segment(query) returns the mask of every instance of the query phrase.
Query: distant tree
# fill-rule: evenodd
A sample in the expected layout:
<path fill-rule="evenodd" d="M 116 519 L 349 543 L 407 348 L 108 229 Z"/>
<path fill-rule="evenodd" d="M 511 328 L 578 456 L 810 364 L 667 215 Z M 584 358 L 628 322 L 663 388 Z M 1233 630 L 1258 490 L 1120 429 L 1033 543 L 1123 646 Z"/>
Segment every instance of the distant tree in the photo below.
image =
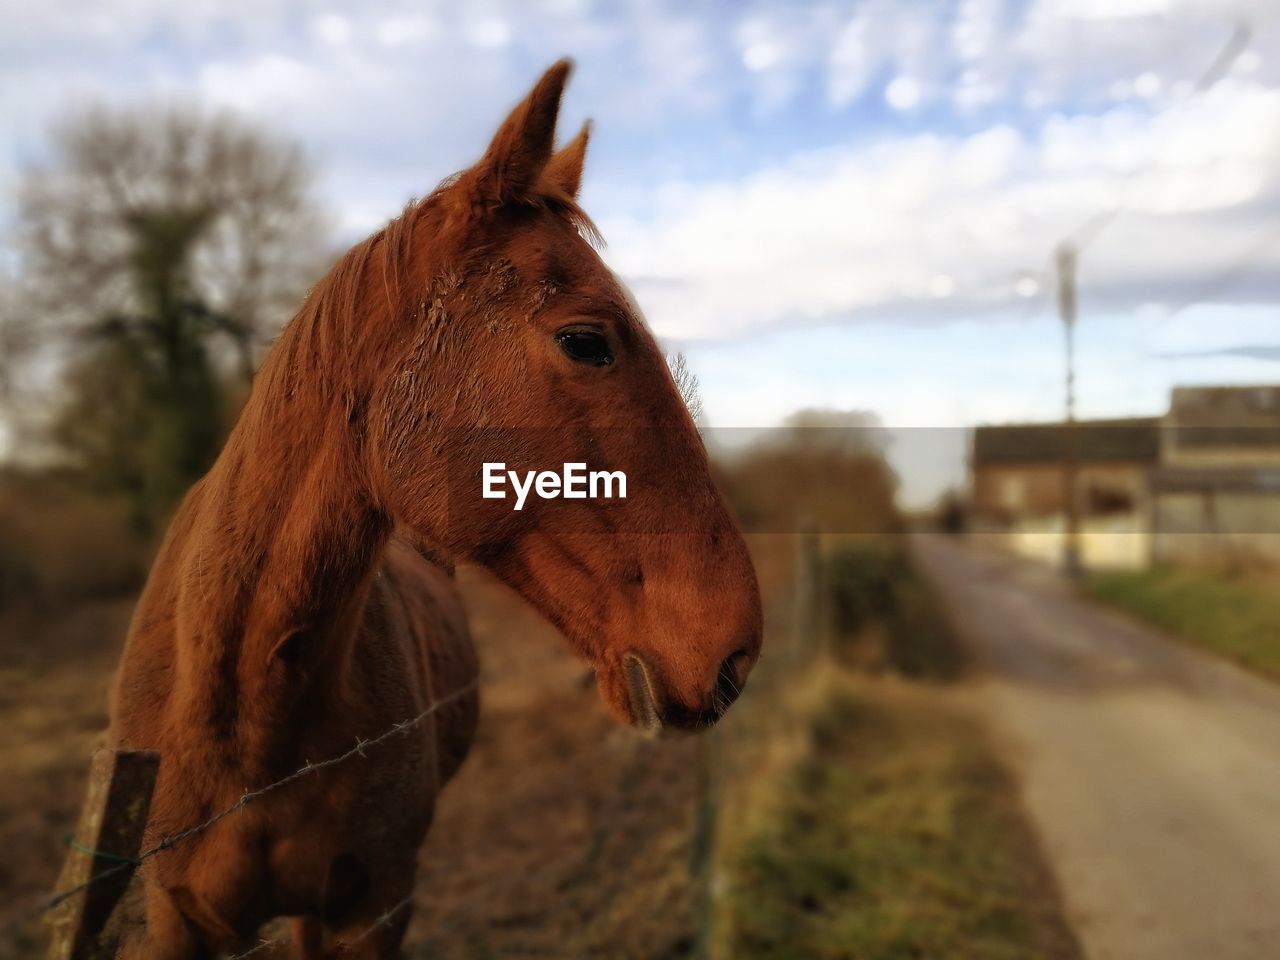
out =
<path fill-rule="evenodd" d="M 25 309 L 15 264 L 11 259 L 7 263 L 0 253 L 0 465 L 14 462 L 17 452 L 40 446 L 43 438 L 38 437 L 32 392 L 38 364 L 33 362 L 38 353 L 35 325 Z"/>
<path fill-rule="evenodd" d="M 227 380 L 250 381 L 259 348 L 272 336 L 318 274 L 324 260 L 319 215 L 309 199 L 310 172 L 298 148 L 228 116 L 173 109 L 156 111 L 94 109 L 62 122 L 55 130 L 50 163 L 30 171 L 22 184 L 19 235 L 25 309 L 42 344 L 70 348 L 65 367 L 66 400 L 55 420 L 54 436 L 98 486 L 130 495 L 142 520 L 156 520 L 207 467 L 219 443 L 227 407 Z"/>
<path fill-rule="evenodd" d="M 845 533 L 880 534 L 897 532 L 902 524 L 895 501 L 898 480 L 886 460 L 887 435 L 873 415 L 858 411 L 810 410 L 793 413 L 781 427 L 766 432 L 745 451 L 723 461 L 719 468 L 721 486 L 746 529 L 763 532 L 794 532 L 805 529 Z"/>
<path fill-rule="evenodd" d="M 0 410 L 6 409 L 14 391 L 20 363 L 28 351 L 29 328 L 22 321 L 15 294 L 13 278 L 6 275 L 0 278 Z"/>
<path fill-rule="evenodd" d="M 700 383 L 698 377 L 693 372 L 683 351 L 667 357 L 668 364 L 674 381 L 693 421 L 701 426 L 704 418 L 704 409 L 700 391 Z"/>

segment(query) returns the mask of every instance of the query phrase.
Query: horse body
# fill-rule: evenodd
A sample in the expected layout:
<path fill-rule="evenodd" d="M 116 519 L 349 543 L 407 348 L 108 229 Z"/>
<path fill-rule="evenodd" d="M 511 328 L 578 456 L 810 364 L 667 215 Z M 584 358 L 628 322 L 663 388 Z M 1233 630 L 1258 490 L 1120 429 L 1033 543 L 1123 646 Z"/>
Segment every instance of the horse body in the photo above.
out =
<path fill-rule="evenodd" d="M 264 363 L 252 396 L 216 463 L 178 509 L 134 614 L 112 701 L 112 737 L 121 748 L 158 750 L 162 756 L 144 847 L 204 822 L 242 797 L 311 763 L 340 755 L 474 683 L 478 668 L 460 599 L 447 564 L 414 545 L 414 537 L 371 503 L 349 439 L 349 413 L 325 376 L 299 362 L 316 324 L 333 318 L 299 316 Z M 339 943 L 364 931 L 411 890 L 416 854 L 430 821 L 438 792 L 464 759 L 476 724 L 477 696 L 474 691 L 451 701 L 411 729 L 343 763 L 269 792 L 239 811 L 145 863 L 147 931 L 122 949 L 125 957 L 187 960 L 245 947 L 261 924 L 277 916 L 296 916 L 305 957 L 316 956 L 322 933 Z M 407 910 L 360 942 L 369 957 L 385 957 L 402 932 Z"/>
<path fill-rule="evenodd" d="M 118 746 L 158 749 L 162 760 L 144 843 L 183 836 L 144 864 L 146 927 L 121 949 L 128 960 L 197 960 L 243 947 L 272 916 L 293 916 L 298 956 L 368 957 L 395 957 L 406 925 L 416 856 L 441 788 L 467 754 L 478 706 L 473 694 L 452 699 L 420 724 L 344 761 L 265 792 L 196 834 L 183 833 L 310 762 L 341 755 L 473 683 L 477 668 L 459 598 L 441 556 L 483 565 L 553 623 L 595 672 L 603 700 L 621 721 L 652 730 L 700 729 L 716 721 L 737 695 L 761 649 L 761 599 L 746 545 L 712 479 L 706 452 L 656 343 L 626 291 L 587 242 L 594 230 L 576 203 L 588 130 L 553 154 L 554 126 L 569 64 L 552 67 L 500 128 L 482 159 L 343 256 L 308 298 L 265 359 L 239 421 L 210 472 L 191 490 L 171 525 L 134 616 L 114 695 L 111 726 Z M 519 510 L 480 495 L 481 463 L 502 460 L 522 470 L 576 463 L 626 472 L 626 499 L 574 501 L 557 514 L 539 500 Z"/>
<path fill-rule="evenodd" d="M 218 824 L 147 863 L 147 935 L 124 948 L 123 957 L 183 959 L 245 948 L 261 925 L 276 916 L 295 916 L 299 957 L 318 957 L 322 932 L 337 943 L 375 929 L 360 942 L 369 957 L 387 956 L 402 935 L 408 909 L 378 926 L 382 912 L 411 893 L 418 849 L 428 828 L 439 790 L 462 764 L 476 727 L 478 666 L 451 571 L 423 555 L 406 538 L 391 535 L 348 604 L 354 624 L 347 637 L 348 654 L 321 662 L 306 678 L 289 677 L 302 688 L 284 691 L 236 726 L 273 725 L 271 734 L 223 738 L 218 723 L 193 723 L 168 637 L 148 629 L 151 595 L 166 593 L 165 557 L 178 555 L 176 542 L 165 549 L 143 602 L 120 669 L 113 711 L 114 736 L 122 747 L 160 750 L 163 760 L 153 801 L 146 846 L 200 823 L 235 803 L 244 792 L 270 784 L 312 762 L 337 756 L 448 699 L 423 720 L 345 762 L 266 794 Z M 228 689 L 206 703 L 243 695 L 239 689 Z"/>

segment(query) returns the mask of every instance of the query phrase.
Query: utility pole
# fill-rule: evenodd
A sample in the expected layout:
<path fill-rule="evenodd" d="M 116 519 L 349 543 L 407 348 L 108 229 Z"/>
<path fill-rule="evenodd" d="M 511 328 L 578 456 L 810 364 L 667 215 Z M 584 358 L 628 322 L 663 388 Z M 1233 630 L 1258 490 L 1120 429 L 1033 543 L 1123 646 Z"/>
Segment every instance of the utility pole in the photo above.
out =
<path fill-rule="evenodd" d="M 1083 575 L 1080 528 L 1080 505 L 1076 490 L 1080 456 L 1080 438 L 1075 412 L 1074 342 L 1076 314 L 1076 270 L 1080 249 L 1092 243 L 1127 207 L 1123 199 L 1121 203 L 1090 218 L 1060 243 L 1055 250 L 1059 311 L 1064 326 L 1066 354 L 1066 414 L 1063 474 L 1065 525 L 1063 548 L 1063 565 L 1068 576 L 1075 578 Z M 1225 76 L 1252 39 L 1253 29 L 1248 22 L 1237 22 L 1223 49 L 1191 89 L 1191 97 L 1203 93 Z M 1133 179 L 1131 172 L 1125 179 Z"/>
<path fill-rule="evenodd" d="M 1065 338 L 1065 407 L 1066 417 L 1063 465 L 1063 497 L 1065 520 L 1062 561 L 1065 573 L 1070 577 L 1077 578 L 1083 573 L 1080 546 L 1080 531 L 1079 500 L 1077 493 L 1077 479 L 1080 455 L 1080 439 L 1075 407 L 1075 330 L 1077 310 L 1076 283 L 1077 261 L 1077 248 L 1069 241 L 1065 241 L 1057 247 L 1055 256 L 1057 272 L 1059 313 L 1064 326 Z"/>

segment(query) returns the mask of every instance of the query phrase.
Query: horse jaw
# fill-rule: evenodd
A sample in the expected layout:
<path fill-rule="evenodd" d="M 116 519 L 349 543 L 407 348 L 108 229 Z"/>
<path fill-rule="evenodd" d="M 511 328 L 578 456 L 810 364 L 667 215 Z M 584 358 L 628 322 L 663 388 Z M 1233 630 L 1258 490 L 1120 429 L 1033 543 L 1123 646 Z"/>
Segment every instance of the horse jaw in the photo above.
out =
<path fill-rule="evenodd" d="M 647 668 L 642 660 L 634 654 L 626 654 L 623 659 L 623 667 L 629 698 L 633 723 L 639 728 L 651 734 L 657 734 L 662 730 L 663 724 L 657 706 L 656 698 Z"/>

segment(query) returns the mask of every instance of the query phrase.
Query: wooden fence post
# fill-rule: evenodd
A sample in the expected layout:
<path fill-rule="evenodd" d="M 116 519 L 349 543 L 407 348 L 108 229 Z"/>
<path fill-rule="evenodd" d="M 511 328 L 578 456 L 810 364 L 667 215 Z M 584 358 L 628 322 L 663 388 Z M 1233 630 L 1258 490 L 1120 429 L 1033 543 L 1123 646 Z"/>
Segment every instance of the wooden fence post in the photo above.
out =
<path fill-rule="evenodd" d="M 115 938 L 106 930 L 108 921 L 134 875 L 160 760 L 157 752 L 101 749 L 93 757 L 86 800 L 56 889 L 67 891 L 109 872 L 82 892 L 57 905 L 49 914 L 51 933 L 49 960 L 110 960 L 116 953 Z"/>
<path fill-rule="evenodd" d="M 716 947 L 716 916 L 717 912 L 716 869 L 717 809 L 715 747 L 723 731 L 713 730 L 704 732 L 698 739 L 696 759 L 696 792 L 693 831 L 693 878 L 697 902 L 695 908 L 697 930 L 693 954 L 694 960 L 711 960 Z"/>

